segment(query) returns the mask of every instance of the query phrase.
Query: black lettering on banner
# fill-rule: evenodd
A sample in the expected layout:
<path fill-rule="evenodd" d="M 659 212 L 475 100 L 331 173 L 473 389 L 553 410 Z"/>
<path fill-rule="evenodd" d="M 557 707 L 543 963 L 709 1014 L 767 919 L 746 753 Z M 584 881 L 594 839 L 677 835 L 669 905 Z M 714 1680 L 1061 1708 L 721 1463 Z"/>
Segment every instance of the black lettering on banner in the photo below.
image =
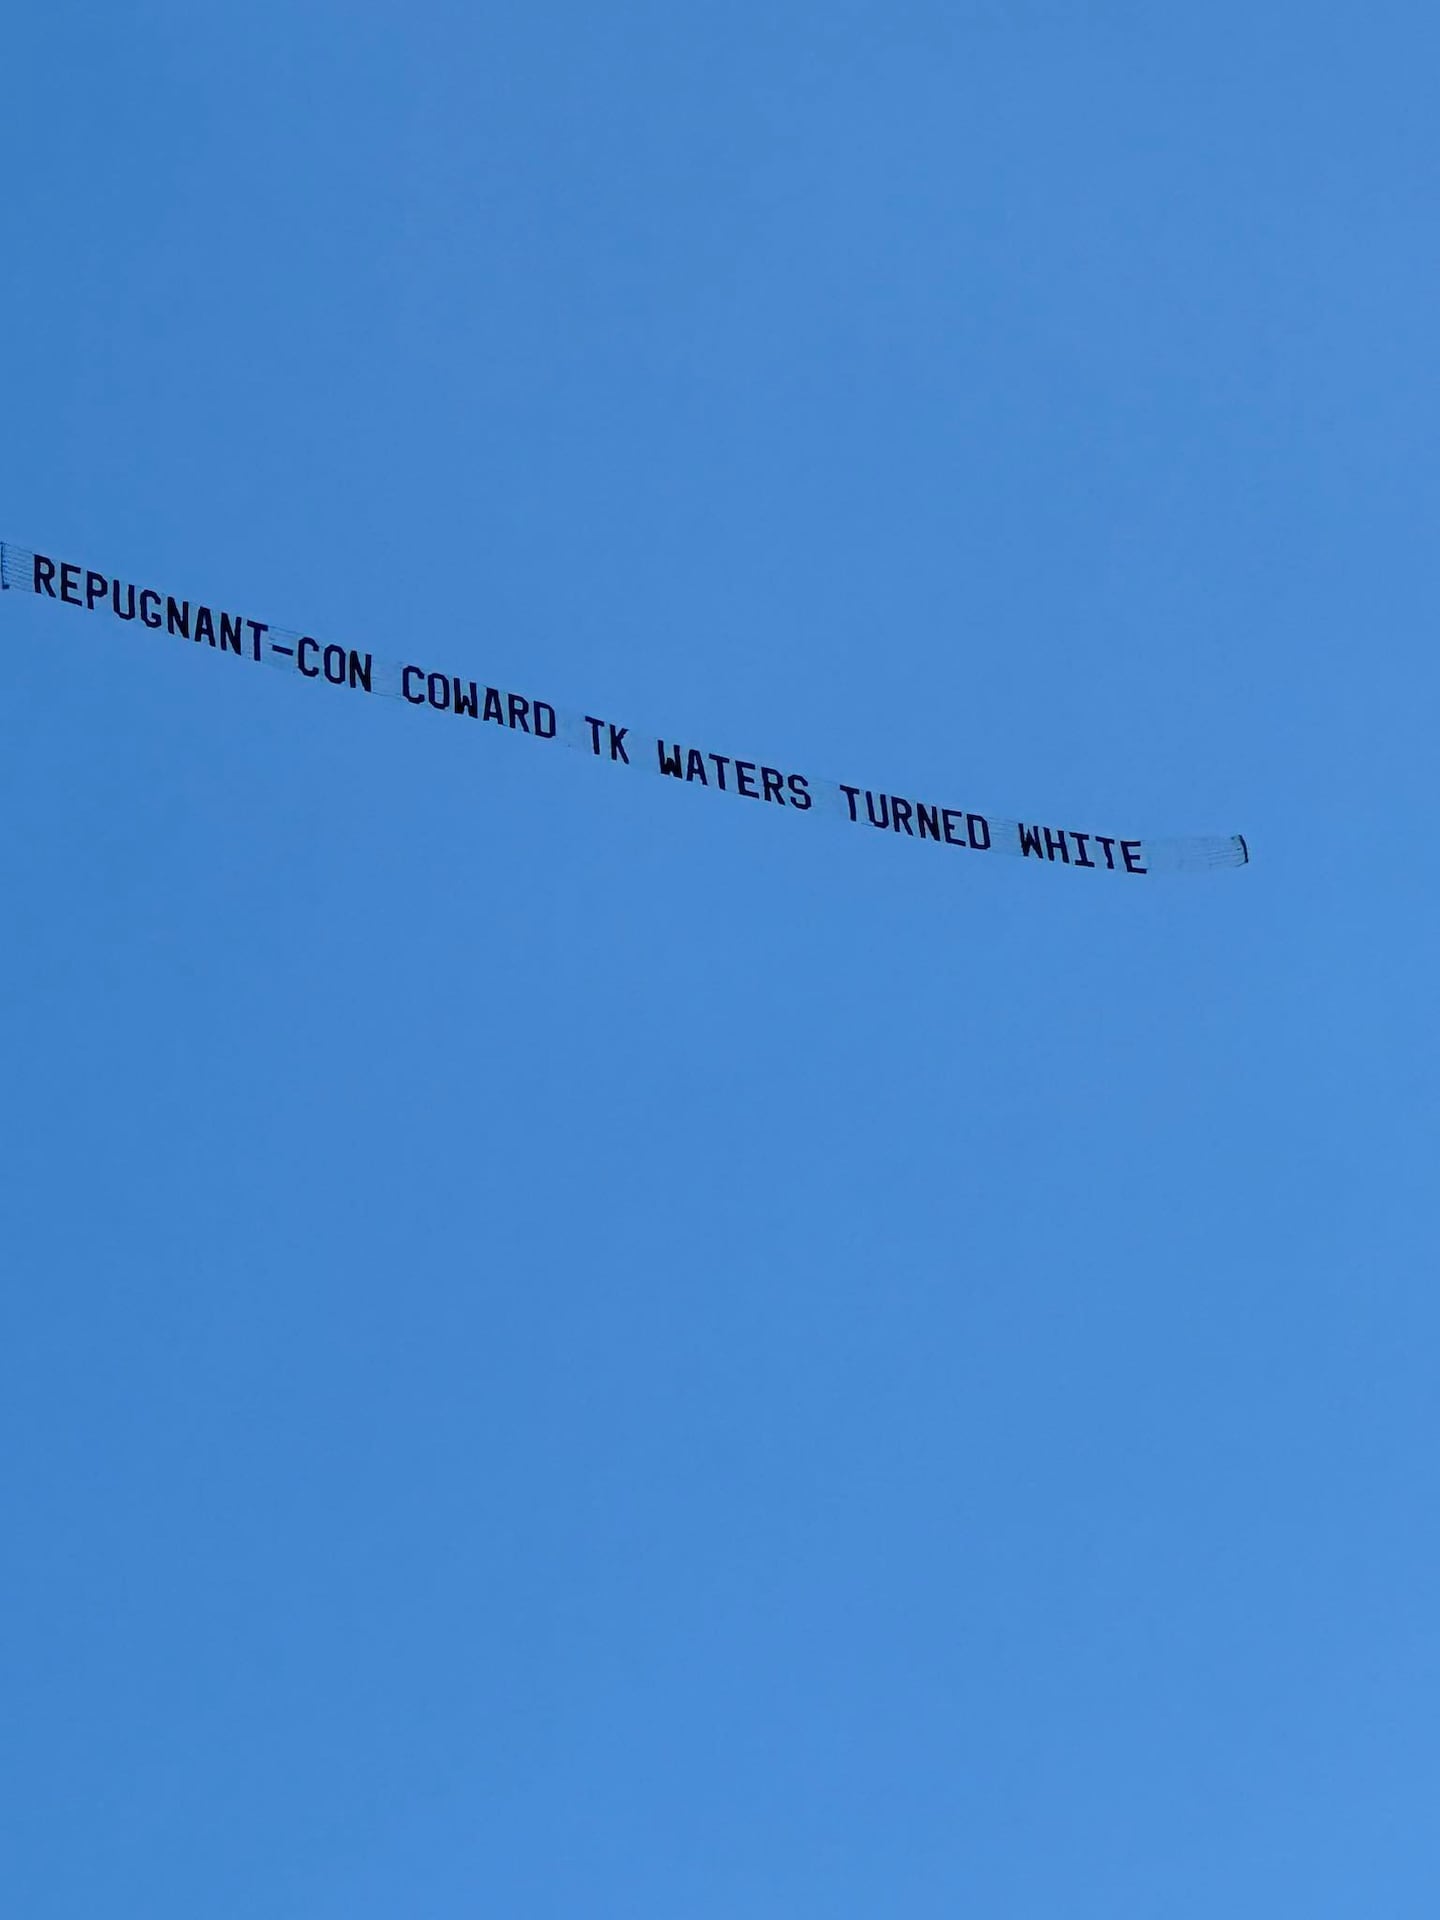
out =
<path fill-rule="evenodd" d="M 262 659 L 271 629 L 263 622 L 168 595 L 76 563 L 21 549 L 32 562 L 32 592 L 90 612 L 103 608 L 128 625 L 134 622 L 244 658 Z M 550 703 L 486 686 L 482 713 L 477 682 L 407 664 L 400 668 L 402 697 L 409 703 L 489 721 L 543 740 L 558 738 L 558 713 Z M 770 803 L 808 812 L 816 803 L 806 776 L 655 737 L 659 773 Z M 984 851 L 994 846 L 988 817 L 843 783 L 824 783 L 824 791 L 844 794 L 850 823 L 859 823 L 859 794 L 865 794 L 866 818 L 878 830 Z M 1096 870 L 1101 851 L 1105 868 L 1143 876 L 1150 872 L 1143 841 L 1006 820 L 1001 835 L 1018 831 L 1020 855 Z M 302 676 L 372 693 L 374 656 L 308 636 L 286 635 L 297 645 L 268 640 L 271 653 L 296 660 Z M 1250 859 L 1244 836 L 1178 842 L 1161 864 L 1181 868 L 1243 864 Z M 593 756 L 629 766 L 628 728 L 585 714 Z M 0 588 L 14 584 L 15 552 L 0 541 Z M 397 663 L 383 662 L 384 691 L 392 692 Z"/>
<path fill-rule="evenodd" d="M 372 655 L 344 649 L 332 641 L 322 654 L 320 641 L 306 634 L 296 649 L 296 664 L 306 680 L 319 680 L 322 673 L 332 687 L 360 687 L 368 694 L 371 688 Z M 290 653 L 290 647 L 281 647 L 271 640 L 271 653 Z M 307 666 L 304 661 L 321 652 L 320 666 Z M 420 666 L 407 666 L 404 674 L 419 674 Z M 410 699 L 409 682 L 401 677 L 406 699 Z M 259 633 L 254 645 L 259 648 Z M 474 682 L 470 682 L 470 691 L 474 691 Z M 421 705 L 418 696 L 413 705 Z"/>
<path fill-rule="evenodd" d="M 585 720 L 591 731 L 592 753 L 598 758 L 601 754 L 601 729 L 608 729 L 609 760 L 630 764 L 628 753 L 624 744 L 628 731 L 628 727 L 619 727 L 595 717 L 586 715 Z"/>

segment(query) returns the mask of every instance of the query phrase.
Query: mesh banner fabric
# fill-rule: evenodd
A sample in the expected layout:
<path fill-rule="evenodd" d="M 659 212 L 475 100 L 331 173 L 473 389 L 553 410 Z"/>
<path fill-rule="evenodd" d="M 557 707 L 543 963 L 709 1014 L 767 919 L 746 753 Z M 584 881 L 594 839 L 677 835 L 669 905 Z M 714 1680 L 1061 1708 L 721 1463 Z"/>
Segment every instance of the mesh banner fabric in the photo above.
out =
<path fill-rule="evenodd" d="M 0 541 L 0 589 L 23 591 L 132 626 L 137 637 L 162 636 L 231 656 L 237 667 L 263 665 L 324 689 L 400 702 L 430 715 L 523 733 L 543 747 L 564 746 L 611 765 L 710 789 L 795 813 L 829 815 L 843 823 L 931 844 L 940 851 L 1032 859 L 1042 864 L 1133 876 L 1213 870 L 1247 865 L 1250 855 L 1244 835 L 1177 837 L 1128 836 L 1004 817 L 969 804 L 943 804 L 935 798 L 884 791 L 710 750 L 678 738 L 562 706 L 533 694 L 489 685 L 434 664 L 422 654 L 394 660 L 169 593 L 27 548 Z"/>

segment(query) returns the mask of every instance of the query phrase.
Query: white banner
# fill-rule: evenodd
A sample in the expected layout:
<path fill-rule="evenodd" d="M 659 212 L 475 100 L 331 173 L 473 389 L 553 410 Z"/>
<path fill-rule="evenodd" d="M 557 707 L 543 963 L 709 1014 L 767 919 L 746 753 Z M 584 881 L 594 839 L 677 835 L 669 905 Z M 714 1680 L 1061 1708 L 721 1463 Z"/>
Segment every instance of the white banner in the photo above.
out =
<path fill-rule="evenodd" d="M 1246 865 L 1250 855 L 1243 835 L 1166 838 L 1120 835 L 1008 818 L 968 805 L 944 804 L 930 797 L 885 791 L 714 751 L 681 738 L 560 706 L 532 693 L 499 688 L 435 665 L 423 651 L 405 660 L 389 659 L 168 593 L 39 552 L 0 542 L 0 588 L 22 591 L 210 649 L 239 661 L 283 671 L 317 686 L 399 701 L 429 713 L 524 733 L 538 743 L 558 743 L 607 763 L 805 814 L 825 813 L 847 824 L 971 854 L 1000 854 L 1074 868 L 1139 876 L 1163 872 L 1203 871 Z"/>

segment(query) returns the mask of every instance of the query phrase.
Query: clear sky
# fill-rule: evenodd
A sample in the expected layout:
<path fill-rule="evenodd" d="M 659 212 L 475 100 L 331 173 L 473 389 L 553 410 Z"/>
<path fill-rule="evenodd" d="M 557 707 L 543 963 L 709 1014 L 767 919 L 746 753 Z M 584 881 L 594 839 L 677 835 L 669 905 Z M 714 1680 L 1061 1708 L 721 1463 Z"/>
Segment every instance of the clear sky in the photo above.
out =
<path fill-rule="evenodd" d="M 607 771 L 506 736 L 327 691 L 13 593 L 0 602 L 0 1136 L 0 1905 L 26 1920 L 414 1920 L 414 1916 L 1076 1920 L 1434 1915 L 1440 1896 L 1440 1311 L 1437 1307 L 1434 754 L 1439 301 L 1434 7 L 869 0 L 868 4 L 47 4 L 5 23 L 2 537 L 391 655 L 414 648 L 483 679 L 820 773 L 1062 822 L 1249 836 L 1247 871 L 1146 881 L 971 858 Z"/>

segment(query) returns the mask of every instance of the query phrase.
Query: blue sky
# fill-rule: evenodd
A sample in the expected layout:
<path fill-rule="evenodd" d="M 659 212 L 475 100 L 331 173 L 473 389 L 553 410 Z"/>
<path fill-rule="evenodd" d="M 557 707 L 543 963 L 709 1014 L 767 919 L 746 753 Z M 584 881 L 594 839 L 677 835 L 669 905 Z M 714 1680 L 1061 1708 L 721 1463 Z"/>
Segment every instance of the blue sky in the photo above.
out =
<path fill-rule="evenodd" d="M 1042 818 L 1249 836 L 1248 871 L 1146 883 L 968 860 L 678 790 L 253 670 L 11 593 L 0 604 L 0 1133 L 3 1900 L 29 1920 L 78 1916 L 829 1916 L 1432 1915 L 1440 1892 L 1437 1500 L 1433 757 L 1438 298 L 1432 8 L 975 4 L 81 7 L 55 0 L 6 26 L 3 537 L 393 655 L 414 645 L 472 675 L 820 772 Z"/>

